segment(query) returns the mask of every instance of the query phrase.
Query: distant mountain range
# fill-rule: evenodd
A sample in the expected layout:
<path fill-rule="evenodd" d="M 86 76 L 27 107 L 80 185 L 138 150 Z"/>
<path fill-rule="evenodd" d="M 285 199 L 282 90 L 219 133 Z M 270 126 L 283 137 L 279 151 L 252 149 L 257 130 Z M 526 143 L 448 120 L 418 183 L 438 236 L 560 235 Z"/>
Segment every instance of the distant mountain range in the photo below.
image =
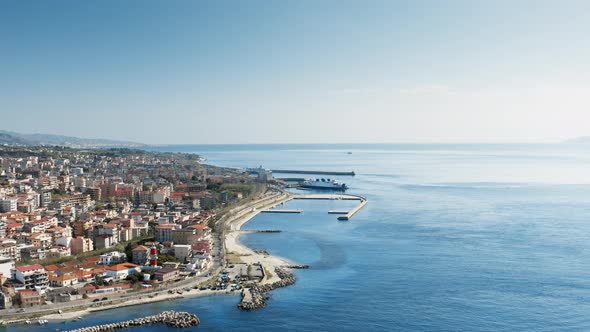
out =
<path fill-rule="evenodd" d="M 66 136 L 46 134 L 25 134 L 1 130 L 0 131 L 0 144 L 21 145 L 53 145 L 70 147 L 85 148 L 118 147 L 134 147 L 145 146 L 144 144 L 135 142 L 123 141 L 104 139 L 96 139 L 82 138 Z"/>

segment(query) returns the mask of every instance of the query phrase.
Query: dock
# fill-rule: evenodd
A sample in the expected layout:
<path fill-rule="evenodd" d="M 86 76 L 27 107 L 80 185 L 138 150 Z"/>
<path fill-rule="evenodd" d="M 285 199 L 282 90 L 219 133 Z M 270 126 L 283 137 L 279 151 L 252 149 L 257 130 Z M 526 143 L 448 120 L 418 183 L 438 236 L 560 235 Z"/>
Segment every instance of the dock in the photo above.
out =
<path fill-rule="evenodd" d="M 362 198 L 361 199 L 361 204 L 348 212 L 346 215 L 338 217 L 338 220 L 346 221 L 349 220 L 366 205 L 368 202 L 366 199 Z"/>
<path fill-rule="evenodd" d="M 298 194 L 293 196 L 293 199 L 324 200 L 362 200 L 364 199 L 359 196 L 342 194 Z"/>
<path fill-rule="evenodd" d="M 348 172 L 330 171 L 319 171 L 297 170 L 290 170 L 278 169 L 275 169 L 271 170 L 273 173 L 292 174 L 305 174 L 326 175 L 348 176 L 355 176 L 355 172 L 353 171 Z"/>
<path fill-rule="evenodd" d="M 320 200 L 357 200 L 361 203 L 350 211 L 340 210 L 331 210 L 327 212 L 330 214 L 336 214 L 343 215 L 337 218 L 339 220 L 349 220 L 364 207 L 369 202 L 366 198 L 362 196 L 345 194 L 297 194 L 292 197 L 292 199 L 297 199 Z"/>
<path fill-rule="evenodd" d="M 269 209 L 267 210 L 263 210 L 259 212 L 264 213 L 291 213 L 295 214 L 299 213 L 303 213 L 303 210 L 291 210 L 273 209 Z"/>

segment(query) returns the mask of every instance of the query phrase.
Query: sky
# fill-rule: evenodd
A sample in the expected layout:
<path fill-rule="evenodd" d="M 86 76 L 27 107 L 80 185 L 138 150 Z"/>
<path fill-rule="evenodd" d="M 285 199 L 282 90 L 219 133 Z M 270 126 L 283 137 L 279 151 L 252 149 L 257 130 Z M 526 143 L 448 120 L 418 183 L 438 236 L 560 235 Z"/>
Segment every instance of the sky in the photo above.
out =
<path fill-rule="evenodd" d="M 384 1 L 312 0 L 158 1 L 0 0 L 0 129 L 28 133 L 48 133 L 94 138 L 109 138 L 155 144 L 270 143 L 473 142 L 551 142 L 590 134 L 590 1 L 524 1 L 432 0 Z"/>

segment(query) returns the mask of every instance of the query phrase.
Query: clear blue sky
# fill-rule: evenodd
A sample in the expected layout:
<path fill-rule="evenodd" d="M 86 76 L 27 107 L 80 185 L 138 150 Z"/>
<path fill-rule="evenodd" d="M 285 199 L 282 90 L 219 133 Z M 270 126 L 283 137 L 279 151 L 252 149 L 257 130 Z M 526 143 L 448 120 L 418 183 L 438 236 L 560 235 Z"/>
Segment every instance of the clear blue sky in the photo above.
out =
<path fill-rule="evenodd" d="M 131 140 L 154 143 L 385 142 L 463 142 L 550 141 L 590 134 L 590 1 L 417 1 L 330 1 L 326 0 L 298 1 L 48 1 L 0 0 L 0 129 L 30 133 L 35 132 Z"/>

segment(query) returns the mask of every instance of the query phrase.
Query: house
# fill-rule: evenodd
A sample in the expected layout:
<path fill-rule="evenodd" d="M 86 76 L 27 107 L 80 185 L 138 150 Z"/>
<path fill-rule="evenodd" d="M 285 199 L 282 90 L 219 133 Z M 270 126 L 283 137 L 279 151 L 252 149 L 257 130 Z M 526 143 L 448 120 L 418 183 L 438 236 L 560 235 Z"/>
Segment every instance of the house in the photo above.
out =
<path fill-rule="evenodd" d="M 114 251 L 102 255 L 101 254 L 97 264 L 105 265 L 109 265 L 123 263 L 127 261 L 127 256 L 126 254 L 121 252 Z"/>
<path fill-rule="evenodd" d="M 12 299 L 10 295 L 10 294 L 0 291 L 0 309 L 7 309 L 12 307 Z"/>
<path fill-rule="evenodd" d="M 120 280 L 125 279 L 129 275 L 135 274 L 140 272 L 141 270 L 139 266 L 135 264 L 129 263 L 122 263 L 117 265 L 106 267 L 106 276 L 111 277 L 116 280 Z"/>
<path fill-rule="evenodd" d="M 36 306 L 44 304 L 45 300 L 44 299 L 37 290 L 27 289 L 23 290 L 20 290 L 18 293 L 21 306 L 22 307 L 29 307 Z"/>
<path fill-rule="evenodd" d="M 76 284 L 78 284 L 78 277 L 74 275 L 66 274 L 60 275 L 52 274 L 48 276 L 49 282 L 49 286 L 52 287 L 63 287 L 72 286 Z"/>
<path fill-rule="evenodd" d="M 174 268 L 163 268 L 161 269 L 156 271 L 154 274 L 155 279 L 159 281 L 164 282 L 172 280 L 178 277 L 179 275 L 179 270 Z"/>
<path fill-rule="evenodd" d="M 68 302 L 72 301 L 72 296 L 71 294 L 75 291 L 73 288 L 67 287 L 63 287 L 65 288 L 59 288 L 47 291 L 46 294 L 47 300 L 53 303 L 59 303 Z"/>
<path fill-rule="evenodd" d="M 44 288 L 48 286 L 48 276 L 47 272 L 43 266 L 39 264 L 35 264 L 33 265 L 21 266 L 16 268 L 15 276 L 18 281 L 25 285 L 26 288 L 35 288 L 37 287 Z"/>
<path fill-rule="evenodd" d="M 149 248 L 146 247 L 142 245 L 139 245 L 133 249 L 132 252 L 132 262 L 135 264 L 141 265 L 145 265 L 147 262 L 149 258 Z"/>

